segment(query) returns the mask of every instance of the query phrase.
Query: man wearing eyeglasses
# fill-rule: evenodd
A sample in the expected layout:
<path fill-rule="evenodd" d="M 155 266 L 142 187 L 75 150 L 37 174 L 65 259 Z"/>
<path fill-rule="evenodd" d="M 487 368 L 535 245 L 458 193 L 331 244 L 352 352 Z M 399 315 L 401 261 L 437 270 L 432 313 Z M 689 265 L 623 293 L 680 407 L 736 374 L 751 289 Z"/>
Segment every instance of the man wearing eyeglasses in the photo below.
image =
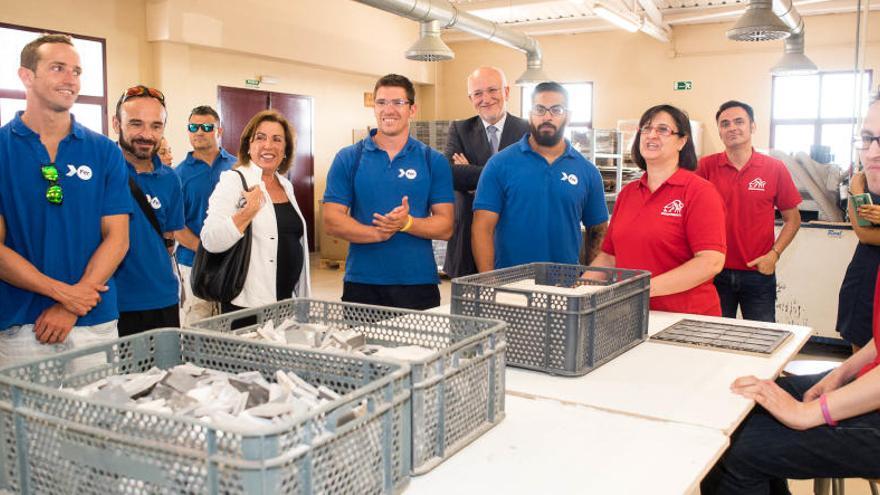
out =
<path fill-rule="evenodd" d="M 187 324 L 212 316 L 215 310 L 213 303 L 198 298 L 192 293 L 191 282 L 191 270 L 195 252 L 200 244 L 199 237 L 207 212 L 208 200 L 219 180 L 220 173 L 230 170 L 236 161 L 236 157 L 221 147 L 219 143 L 222 133 L 219 114 L 211 107 L 205 105 L 195 107 L 191 112 L 187 126 L 189 139 L 193 149 L 175 169 L 180 180 L 183 193 L 183 205 L 185 221 L 185 227 L 175 233 L 175 238 L 180 244 L 177 250 L 177 258 L 184 288 L 184 301 L 180 319 Z"/>
<path fill-rule="evenodd" d="M 696 173 L 713 183 L 721 195 L 726 207 L 727 247 L 724 269 L 715 277 L 714 282 L 720 298 L 723 317 L 736 318 L 738 307 L 745 319 L 775 323 L 776 284 L 775 267 L 782 253 L 795 236 L 800 226 L 800 216 L 797 206 L 802 200 L 788 170 L 781 161 L 755 151 L 752 146 L 752 136 L 756 127 L 752 107 L 745 103 L 731 100 L 722 104 L 716 114 L 716 123 L 726 151 L 701 158 Z M 784 224 L 778 237 L 774 233 L 775 212 L 778 208 Z"/>
<path fill-rule="evenodd" d="M 343 149 L 337 154 L 328 173 L 323 215 L 324 229 L 330 235 L 350 242 L 344 281 L 343 301 L 413 309 L 426 309 L 440 305 L 439 279 L 431 245 L 431 239 L 448 239 L 452 232 L 453 210 L 452 178 L 448 162 L 441 154 L 409 136 L 409 120 L 416 112 L 414 86 L 405 76 L 390 74 L 379 79 L 374 88 L 374 110 L 377 126 L 363 141 Z"/>
<path fill-rule="evenodd" d="M 167 114 L 164 95 L 156 89 L 140 85 L 127 89 L 118 100 L 112 126 L 119 137 L 118 143 L 126 160 L 129 177 L 129 188 L 136 204 L 130 223 L 130 248 L 115 275 L 119 292 L 119 336 L 126 336 L 153 329 L 180 326 L 178 303 L 180 284 L 169 249 L 174 245 L 173 233 L 183 227 L 182 196 L 179 179 L 172 169 L 161 162 L 158 151 L 163 138 Z"/>
<path fill-rule="evenodd" d="M 476 191 L 472 236 L 472 247 L 477 268 L 480 272 L 534 262 L 578 263 L 582 239 L 581 224 L 587 227 L 587 264 L 595 257 L 607 227 L 608 215 L 601 176 L 597 168 L 576 151 L 563 137 L 568 118 L 568 94 L 559 83 L 545 82 L 536 86 L 532 96 L 532 109 L 530 115 L 530 132 L 517 143 L 493 156 L 484 169 Z"/>
<path fill-rule="evenodd" d="M 128 228 L 132 202 L 127 190 L 125 163 L 119 150 L 113 142 L 79 124 L 70 113 L 80 91 L 81 59 L 67 35 L 43 35 L 23 47 L 18 75 L 26 90 L 26 109 L 0 129 L 0 367 L 117 338 L 117 290 L 112 275 L 128 249 Z M 104 356 L 90 356 L 72 361 L 72 370 L 88 368 L 104 361 Z"/>
<path fill-rule="evenodd" d="M 444 272 L 452 278 L 477 273 L 471 248 L 472 206 L 479 178 L 484 166 L 491 156 L 516 142 L 529 131 L 529 122 L 506 112 L 510 89 L 504 73 L 496 67 L 480 67 L 467 77 L 468 97 L 478 115 L 467 119 L 450 123 L 445 155 L 452 165 L 453 181 L 455 196 L 455 214 L 454 231 L 447 246 Z"/>

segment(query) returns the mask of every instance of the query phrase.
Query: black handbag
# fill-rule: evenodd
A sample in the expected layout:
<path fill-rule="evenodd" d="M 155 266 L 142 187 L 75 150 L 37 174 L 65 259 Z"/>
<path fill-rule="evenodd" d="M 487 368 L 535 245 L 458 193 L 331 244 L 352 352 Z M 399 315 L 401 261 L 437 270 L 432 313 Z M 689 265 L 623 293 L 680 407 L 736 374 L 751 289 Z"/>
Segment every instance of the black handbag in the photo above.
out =
<path fill-rule="evenodd" d="M 191 282 L 193 294 L 203 300 L 228 303 L 242 292 L 247 275 L 251 251 L 252 237 L 252 227 L 250 223 L 244 231 L 244 236 L 225 252 L 213 253 L 206 251 L 201 242 L 195 255 L 192 269 Z M 234 170 L 239 174 L 243 189 L 247 191 L 248 187 L 243 175 L 240 171 Z"/>

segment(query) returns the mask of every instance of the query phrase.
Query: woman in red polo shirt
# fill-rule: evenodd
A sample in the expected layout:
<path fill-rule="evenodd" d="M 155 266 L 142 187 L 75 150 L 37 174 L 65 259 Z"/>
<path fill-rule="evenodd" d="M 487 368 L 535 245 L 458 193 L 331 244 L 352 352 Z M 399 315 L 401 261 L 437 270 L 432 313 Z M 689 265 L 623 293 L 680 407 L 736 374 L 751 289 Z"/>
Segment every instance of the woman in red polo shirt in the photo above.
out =
<path fill-rule="evenodd" d="M 724 209 L 721 198 L 712 184 L 694 174 L 697 164 L 689 120 L 686 113 L 670 105 L 658 105 L 647 110 L 640 119 L 638 133 L 632 147 L 633 161 L 645 172 L 641 179 L 625 186 L 618 196 L 609 227 L 599 254 L 591 264 L 600 266 L 647 270 L 651 272 L 650 293 L 650 309 L 655 310 L 721 316 L 720 301 L 712 280 L 723 268 L 726 247 Z"/>

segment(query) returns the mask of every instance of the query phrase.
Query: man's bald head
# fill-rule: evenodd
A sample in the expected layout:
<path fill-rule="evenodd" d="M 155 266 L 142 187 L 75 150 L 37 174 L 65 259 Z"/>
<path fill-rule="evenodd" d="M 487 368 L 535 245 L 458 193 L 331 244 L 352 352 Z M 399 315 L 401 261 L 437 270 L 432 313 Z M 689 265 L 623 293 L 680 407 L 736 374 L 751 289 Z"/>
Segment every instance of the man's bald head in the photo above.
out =
<path fill-rule="evenodd" d="M 504 72 L 496 67 L 484 66 L 473 71 L 467 78 L 467 88 L 469 98 L 480 118 L 490 124 L 495 124 L 503 117 L 507 110 L 507 103 L 509 96 L 509 88 Z"/>

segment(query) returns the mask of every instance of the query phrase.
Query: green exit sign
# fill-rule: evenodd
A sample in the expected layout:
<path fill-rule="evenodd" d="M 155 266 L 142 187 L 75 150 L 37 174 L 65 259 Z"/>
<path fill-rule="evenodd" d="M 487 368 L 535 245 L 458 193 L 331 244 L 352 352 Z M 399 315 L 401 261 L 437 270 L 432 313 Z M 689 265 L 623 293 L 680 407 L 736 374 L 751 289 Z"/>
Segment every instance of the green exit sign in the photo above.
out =
<path fill-rule="evenodd" d="M 674 90 L 679 91 L 688 91 L 692 90 L 693 85 L 692 81 L 676 81 L 674 86 Z"/>
<path fill-rule="evenodd" d="M 247 79 L 246 82 L 246 86 L 253 87 L 259 87 L 260 83 L 259 79 Z"/>

